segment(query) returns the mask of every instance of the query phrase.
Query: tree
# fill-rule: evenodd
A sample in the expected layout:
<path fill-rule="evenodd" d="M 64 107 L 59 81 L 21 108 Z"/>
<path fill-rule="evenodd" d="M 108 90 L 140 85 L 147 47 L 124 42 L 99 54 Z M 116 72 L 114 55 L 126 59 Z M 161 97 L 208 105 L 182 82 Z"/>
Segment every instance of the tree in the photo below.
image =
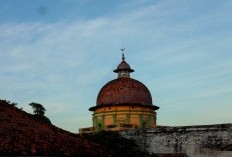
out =
<path fill-rule="evenodd" d="M 33 102 L 28 105 L 32 106 L 34 114 L 35 115 L 32 115 L 34 119 L 35 119 L 40 122 L 47 124 L 51 124 L 51 121 L 45 116 L 44 115 L 44 114 L 46 110 L 43 106 L 44 105 L 42 105 L 38 103 Z"/>
<path fill-rule="evenodd" d="M 38 103 L 33 102 L 29 104 L 31 107 L 32 105 L 32 107 L 34 111 L 33 111 L 35 115 L 44 115 L 46 110 L 42 105 Z"/>

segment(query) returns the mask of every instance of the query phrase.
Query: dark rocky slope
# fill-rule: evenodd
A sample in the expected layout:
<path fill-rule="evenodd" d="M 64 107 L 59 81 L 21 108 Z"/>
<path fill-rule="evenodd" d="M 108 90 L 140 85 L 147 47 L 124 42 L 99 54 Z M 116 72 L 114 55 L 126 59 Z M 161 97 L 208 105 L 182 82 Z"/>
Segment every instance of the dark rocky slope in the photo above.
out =
<path fill-rule="evenodd" d="M 78 156 L 94 157 L 97 156 L 112 156 L 108 153 L 99 144 L 95 144 L 86 140 L 85 138 L 80 136 L 61 129 L 51 124 L 38 120 L 38 117 L 33 117 L 33 115 L 27 113 L 10 104 L 6 101 L 0 99 L 0 155 L 35 155 L 58 156 L 71 156 L 69 155 Z"/>

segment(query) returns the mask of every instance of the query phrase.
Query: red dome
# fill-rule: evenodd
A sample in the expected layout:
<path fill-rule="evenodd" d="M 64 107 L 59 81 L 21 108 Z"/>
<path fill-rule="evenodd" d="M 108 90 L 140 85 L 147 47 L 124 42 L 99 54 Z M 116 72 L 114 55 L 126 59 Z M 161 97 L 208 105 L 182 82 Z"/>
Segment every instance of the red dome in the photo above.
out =
<path fill-rule="evenodd" d="M 119 104 L 130 103 L 130 104 L 134 103 L 144 105 L 152 105 L 152 98 L 150 93 L 148 89 L 145 85 L 138 81 L 134 79 L 126 77 L 122 77 L 113 80 L 104 85 L 100 91 L 97 98 L 97 105 L 115 104 Z"/>

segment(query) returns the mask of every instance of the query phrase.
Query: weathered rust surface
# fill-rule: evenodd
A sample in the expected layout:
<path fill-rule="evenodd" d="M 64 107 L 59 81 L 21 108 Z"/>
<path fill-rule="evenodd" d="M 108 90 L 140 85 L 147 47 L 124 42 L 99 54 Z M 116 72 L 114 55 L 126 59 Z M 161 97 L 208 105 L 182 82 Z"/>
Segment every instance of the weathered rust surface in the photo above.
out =
<path fill-rule="evenodd" d="M 137 80 L 130 78 L 122 77 L 124 78 L 118 78 L 111 81 L 107 83 L 107 84 L 103 86 L 98 95 L 96 104 L 98 105 L 107 104 L 114 104 L 131 103 L 131 104 L 135 103 L 139 103 L 143 105 L 152 105 L 152 98 L 150 92 L 146 86 L 144 84 Z"/>

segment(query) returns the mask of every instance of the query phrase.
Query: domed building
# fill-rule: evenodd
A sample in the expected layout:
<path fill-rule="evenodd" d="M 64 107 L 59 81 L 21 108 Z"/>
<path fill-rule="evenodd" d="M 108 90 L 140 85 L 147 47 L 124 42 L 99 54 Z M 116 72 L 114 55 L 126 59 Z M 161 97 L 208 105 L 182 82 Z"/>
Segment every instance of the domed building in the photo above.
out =
<path fill-rule="evenodd" d="M 130 77 L 130 73 L 135 72 L 126 61 L 122 50 L 122 61 L 113 72 L 118 73 L 118 78 L 110 81 L 103 86 L 99 92 L 97 98 L 96 105 L 88 109 L 93 112 L 93 131 L 98 132 L 102 130 L 124 130 L 138 128 L 152 128 L 156 126 L 156 112 L 154 112 L 160 108 L 157 106 L 153 105 L 152 101 L 152 97 L 150 92 L 146 86 L 141 82 Z"/>

